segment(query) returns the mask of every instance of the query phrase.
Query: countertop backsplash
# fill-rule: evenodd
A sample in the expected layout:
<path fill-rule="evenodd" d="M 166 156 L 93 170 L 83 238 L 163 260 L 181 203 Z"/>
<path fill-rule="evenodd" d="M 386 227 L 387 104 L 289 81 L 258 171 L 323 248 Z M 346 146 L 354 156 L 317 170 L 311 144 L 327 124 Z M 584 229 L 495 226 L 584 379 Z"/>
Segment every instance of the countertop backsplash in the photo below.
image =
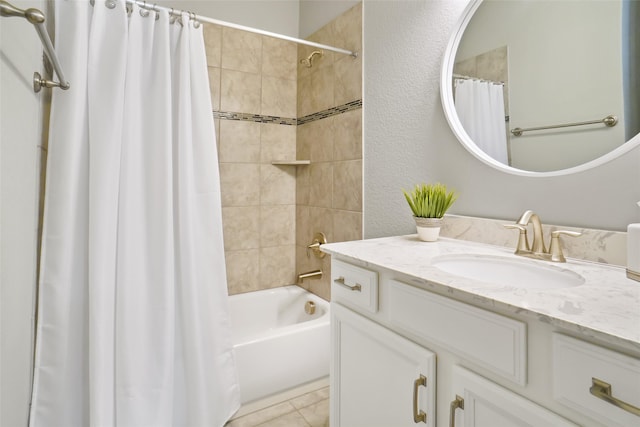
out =
<path fill-rule="evenodd" d="M 626 266 L 626 232 L 622 232 L 550 225 L 543 223 L 543 233 L 545 240 L 545 247 L 549 247 L 551 230 L 565 230 L 581 232 L 582 236 L 574 237 L 561 236 L 564 255 L 571 258 L 620 266 Z M 518 230 L 506 229 L 503 224 L 513 224 L 515 220 L 503 220 L 453 215 L 446 214 L 441 231 L 441 236 L 457 239 L 513 248 L 515 250 L 518 237 Z M 528 233 L 529 243 L 532 243 L 533 234 L 531 227 Z"/>

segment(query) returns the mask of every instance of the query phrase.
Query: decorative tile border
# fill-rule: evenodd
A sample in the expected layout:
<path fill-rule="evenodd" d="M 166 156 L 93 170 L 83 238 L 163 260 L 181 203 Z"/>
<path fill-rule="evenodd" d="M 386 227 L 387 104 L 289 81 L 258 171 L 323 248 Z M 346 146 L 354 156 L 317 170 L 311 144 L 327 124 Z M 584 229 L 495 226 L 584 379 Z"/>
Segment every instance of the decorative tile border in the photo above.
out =
<path fill-rule="evenodd" d="M 268 123 L 294 126 L 312 122 L 318 120 L 357 109 L 362 108 L 362 99 L 331 108 L 315 113 L 299 118 L 289 118 L 274 116 L 244 113 L 213 111 L 214 119 L 218 119 L 242 121 L 248 121 L 260 123 Z"/>
<path fill-rule="evenodd" d="M 335 115 L 358 109 L 362 107 L 362 99 L 354 101 L 339 106 L 330 108 L 325 110 L 302 117 L 297 119 L 297 124 L 300 125 L 318 120 L 329 117 Z"/>
<path fill-rule="evenodd" d="M 290 125 L 294 126 L 298 123 L 296 118 L 287 118 L 283 117 L 244 113 L 228 112 L 213 111 L 214 119 L 219 119 L 243 121 L 248 121 L 260 123 L 270 123 L 275 124 Z"/>

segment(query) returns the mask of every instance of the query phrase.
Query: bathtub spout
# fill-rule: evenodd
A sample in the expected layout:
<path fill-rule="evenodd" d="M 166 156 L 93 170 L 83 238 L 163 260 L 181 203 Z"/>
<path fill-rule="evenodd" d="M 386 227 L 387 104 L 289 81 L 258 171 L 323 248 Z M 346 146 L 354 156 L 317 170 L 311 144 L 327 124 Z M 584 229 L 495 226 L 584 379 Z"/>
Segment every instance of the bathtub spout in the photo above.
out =
<path fill-rule="evenodd" d="M 323 273 L 322 270 L 315 270 L 308 272 L 299 274 L 297 277 L 297 282 L 298 284 L 302 284 L 304 279 L 318 279 L 322 278 Z"/>

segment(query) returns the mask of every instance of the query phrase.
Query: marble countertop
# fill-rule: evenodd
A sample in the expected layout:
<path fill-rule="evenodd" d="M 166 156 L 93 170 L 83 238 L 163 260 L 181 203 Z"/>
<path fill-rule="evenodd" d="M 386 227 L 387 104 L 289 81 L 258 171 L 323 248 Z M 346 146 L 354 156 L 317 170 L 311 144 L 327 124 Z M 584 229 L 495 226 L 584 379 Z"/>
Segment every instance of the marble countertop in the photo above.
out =
<path fill-rule="evenodd" d="M 418 240 L 416 235 L 408 235 L 321 245 L 322 250 L 343 260 L 356 260 L 365 265 L 396 271 L 412 277 L 412 284 L 430 290 L 445 294 L 460 301 L 489 309 L 496 309 L 528 317 L 566 329 L 578 334 L 640 352 L 640 283 L 627 278 L 624 268 L 605 264 L 567 259 L 567 263 L 555 263 L 535 260 L 513 255 L 513 249 L 441 237 L 437 242 L 423 242 Z M 528 289 L 482 282 L 447 273 L 431 264 L 437 257 L 456 254 L 509 257 L 554 268 L 570 270 L 585 278 L 584 283 L 578 286 L 552 289 Z"/>

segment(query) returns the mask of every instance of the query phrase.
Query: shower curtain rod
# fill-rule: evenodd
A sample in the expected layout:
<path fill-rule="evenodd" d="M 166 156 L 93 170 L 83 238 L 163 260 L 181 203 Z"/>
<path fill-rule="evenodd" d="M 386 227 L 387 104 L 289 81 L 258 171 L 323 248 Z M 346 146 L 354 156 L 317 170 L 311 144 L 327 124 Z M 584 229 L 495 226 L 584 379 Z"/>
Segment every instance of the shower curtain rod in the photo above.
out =
<path fill-rule="evenodd" d="M 474 80 L 482 82 L 486 82 L 499 85 L 504 85 L 504 81 L 496 81 L 484 79 L 477 77 L 470 76 L 458 74 L 453 73 L 453 78 L 455 79 L 470 80 Z"/>
<path fill-rule="evenodd" d="M 164 10 L 169 12 L 170 14 L 184 12 L 188 13 L 194 19 L 198 21 L 205 22 L 258 34 L 292 42 L 299 44 L 315 47 L 351 56 L 354 58 L 358 58 L 358 52 L 348 50 L 310 41 L 272 32 L 228 22 L 195 14 L 195 13 L 187 11 L 182 11 L 153 4 L 147 3 L 146 1 L 132 0 L 125 0 L 129 4 L 135 4 L 143 8 L 150 10 Z M 107 6 L 112 3 L 115 7 L 115 0 L 106 0 Z"/>

